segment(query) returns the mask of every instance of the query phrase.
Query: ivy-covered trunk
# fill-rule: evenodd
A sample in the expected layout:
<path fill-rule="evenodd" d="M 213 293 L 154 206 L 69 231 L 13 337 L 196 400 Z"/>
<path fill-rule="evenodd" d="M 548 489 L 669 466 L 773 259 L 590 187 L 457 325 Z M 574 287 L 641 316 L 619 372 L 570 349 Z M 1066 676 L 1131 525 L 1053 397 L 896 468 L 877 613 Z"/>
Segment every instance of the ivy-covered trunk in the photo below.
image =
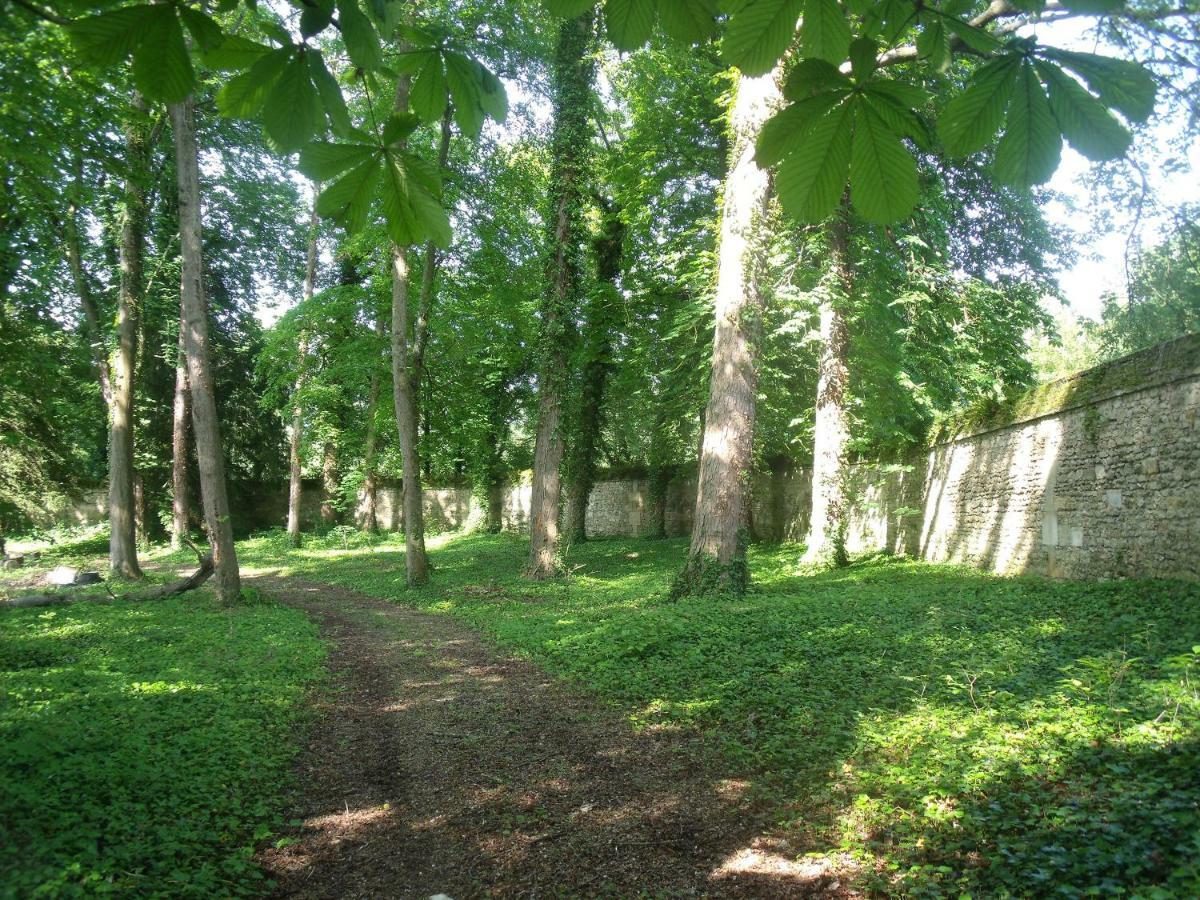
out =
<path fill-rule="evenodd" d="M 676 596 L 712 593 L 740 594 L 748 586 L 748 571 L 744 560 L 745 520 L 756 410 L 757 360 L 764 300 L 758 284 L 757 246 L 771 196 L 771 177 L 755 162 L 755 144 L 766 120 L 782 102 L 777 71 L 764 76 L 740 78 L 730 120 L 732 158 L 724 189 L 715 304 L 715 327 L 708 403 L 704 413 L 694 525 L 687 563 L 672 589 Z"/>
<path fill-rule="evenodd" d="M 188 531 L 191 512 L 191 502 L 188 478 L 188 436 L 187 421 L 190 414 L 190 393 L 187 378 L 186 353 L 184 343 L 184 323 L 181 317 L 175 372 L 175 382 L 173 404 L 172 443 L 172 514 L 171 545 L 173 549 L 181 549 Z"/>
<path fill-rule="evenodd" d="M 581 248 L 585 171 L 591 137 L 590 113 L 596 66 L 591 55 L 594 31 L 594 17 L 591 11 L 560 26 L 553 68 L 554 123 L 551 144 L 551 187 L 548 286 L 540 305 L 539 340 L 538 416 L 531 503 L 531 537 L 527 576 L 538 580 L 559 575 L 559 510 L 561 499 L 561 469 L 564 453 L 562 406 L 568 375 L 568 346 L 574 316 L 578 313 L 582 279 Z"/>
<path fill-rule="evenodd" d="M 288 542 L 291 547 L 299 547 L 301 542 L 302 464 L 303 432 L 303 410 L 300 400 L 308 379 L 307 359 L 309 351 L 307 335 L 302 331 L 298 341 L 297 356 L 299 370 L 293 390 L 289 443 L 289 484 L 287 530 Z M 314 294 L 318 251 L 318 216 L 314 199 L 310 220 L 306 259 L 305 281 L 303 297 L 306 302 L 311 300 Z M 314 185 L 314 196 L 319 193 L 319 185 Z"/>
<path fill-rule="evenodd" d="M 600 234 L 593 242 L 599 286 L 588 313 L 585 328 L 585 360 L 583 368 L 578 425 L 568 455 L 567 470 L 570 477 L 567 493 L 565 528 L 567 540 L 573 543 L 586 541 L 586 510 L 595 481 L 607 380 L 612 368 L 613 337 L 619 324 L 620 298 L 618 285 L 626 230 L 619 207 L 603 199 L 604 218 Z"/>
<path fill-rule="evenodd" d="M 120 270 L 117 313 L 117 344 L 111 368 L 111 401 L 109 413 L 109 483 L 110 567 L 113 573 L 126 578 L 142 578 L 137 558 L 134 459 L 134 411 L 138 324 L 144 286 L 143 261 L 147 213 L 145 189 L 149 166 L 145 101 L 135 92 L 131 103 L 130 118 L 125 127 L 126 174 L 119 250 Z"/>
<path fill-rule="evenodd" d="M 818 381 L 815 409 L 810 526 L 804 557 L 804 562 L 839 565 L 846 564 L 845 533 L 847 522 L 846 471 L 848 442 L 849 338 L 845 312 L 846 300 L 852 296 L 854 276 L 851 258 L 849 210 L 844 204 L 828 227 L 829 243 L 835 284 L 832 291 L 825 292 L 819 308 L 821 349 L 818 361 Z"/>
<path fill-rule="evenodd" d="M 377 423 L 382 377 L 376 365 L 372 371 L 368 395 L 363 463 L 364 473 L 362 511 L 362 526 L 365 531 L 371 534 L 378 532 L 378 427 Z M 376 316 L 374 331 L 377 343 L 382 344 L 384 333 L 382 317 Z"/>
<path fill-rule="evenodd" d="M 214 558 L 217 595 L 222 602 L 231 603 L 240 598 L 240 576 L 233 536 L 210 357 L 208 317 L 204 289 L 198 153 L 194 119 L 194 100 L 190 97 L 184 101 L 170 106 L 176 157 L 182 271 L 181 284 L 181 302 L 188 367 L 188 381 L 191 389 L 193 432 L 195 438 L 205 519 Z"/>

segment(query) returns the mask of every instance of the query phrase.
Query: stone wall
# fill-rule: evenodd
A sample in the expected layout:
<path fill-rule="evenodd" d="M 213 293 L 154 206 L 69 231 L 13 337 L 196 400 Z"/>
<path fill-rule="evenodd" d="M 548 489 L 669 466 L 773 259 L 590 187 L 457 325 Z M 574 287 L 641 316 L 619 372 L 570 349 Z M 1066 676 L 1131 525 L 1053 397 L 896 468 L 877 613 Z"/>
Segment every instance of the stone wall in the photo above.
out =
<path fill-rule="evenodd" d="M 965 563 L 998 573 L 1034 572 L 1059 577 L 1200 577 L 1200 335 L 1193 335 L 1035 389 L 1010 404 L 947 430 L 930 449 L 902 466 L 856 465 L 851 473 L 852 512 L 848 536 L 851 552 L 885 551 L 939 561 Z M 757 539 L 802 541 L 807 531 L 811 486 L 807 470 L 782 468 L 753 477 L 750 530 Z M 588 532 L 595 537 L 635 536 L 649 531 L 649 483 L 644 479 L 621 477 L 599 481 L 586 511 Z M 425 490 L 426 526 L 433 532 L 469 527 L 483 515 L 467 486 Z M 667 535 L 684 536 L 691 531 L 696 488 L 694 475 L 684 475 L 669 483 L 663 508 Z M 505 489 L 502 504 L 505 529 L 528 530 L 531 488 L 527 472 Z M 264 492 L 243 514 L 252 527 L 282 526 L 286 519 L 286 486 Z M 378 493 L 378 515 L 381 526 L 392 531 L 401 528 L 400 486 L 387 482 Z M 58 513 L 61 520 L 90 521 L 103 514 L 103 494 Z M 306 484 L 302 511 L 306 525 L 316 524 L 320 503 L 319 484 Z"/>

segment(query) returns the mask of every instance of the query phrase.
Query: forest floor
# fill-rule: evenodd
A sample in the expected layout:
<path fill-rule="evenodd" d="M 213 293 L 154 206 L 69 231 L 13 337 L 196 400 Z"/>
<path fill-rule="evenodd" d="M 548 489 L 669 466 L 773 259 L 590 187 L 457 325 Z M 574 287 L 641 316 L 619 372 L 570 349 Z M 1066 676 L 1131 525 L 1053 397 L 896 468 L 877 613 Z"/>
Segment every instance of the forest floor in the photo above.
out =
<path fill-rule="evenodd" d="M 306 896 L 566 896 L 777 895 L 1022 896 L 1034 894 L 1200 897 L 1200 585 L 1165 581 L 1091 583 L 988 576 L 977 571 L 878 558 L 826 573 L 800 570 L 797 547 L 751 547 L 754 588 L 745 598 L 666 599 L 686 547 L 682 541 L 596 541 L 567 549 L 568 578 L 535 584 L 519 577 L 526 543 L 514 536 L 447 535 L 430 540 L 433 583 L 416 591 L 405 587 L 402 543 L 337 530 L 294 551 L 274 532 L 238 545 L 249 590 L 246 604 L 222 609 L 206 591 L 154 604 L 114 603 L 0 612 L 0 782 L 19 789 L 0 792 L 0 882 L 16 892 L 258 894 L 274 879 L 279 894 Z M 53 550 L 38 565 L 99 562 L 102 540 Z M 159 550 L 147 555 L 157 579 L 194 566 L 193 560 Z M 33 573 L 0 572 L 0 595 L 32 589 Z"/>
<path fill-rule="evenodd" d="M 796 862 L 795 847 L 760 836 L 769 822 L 766 809 L 746 795 L 746 783 L 722 777 L 721 759 L 698 736 L 669 729 L 632 730 L 619 712 L 526 662 L 495 650 L 478 632 L 444 616 L 427 614 L 340 588 L 292 579 L 258 578 L 254 585 L 314 618 L 330 645 L 331 690 L 324 695 L 307 746 L 298 759 L 293 814 L 303 822 L 279 846 L 260 853 L 260 861 L 278 884 L 279 895 L 304 897 L 553 896 L 791 896 L 810 893 L 838 896 L 839 880 L 829 860 Z"/>

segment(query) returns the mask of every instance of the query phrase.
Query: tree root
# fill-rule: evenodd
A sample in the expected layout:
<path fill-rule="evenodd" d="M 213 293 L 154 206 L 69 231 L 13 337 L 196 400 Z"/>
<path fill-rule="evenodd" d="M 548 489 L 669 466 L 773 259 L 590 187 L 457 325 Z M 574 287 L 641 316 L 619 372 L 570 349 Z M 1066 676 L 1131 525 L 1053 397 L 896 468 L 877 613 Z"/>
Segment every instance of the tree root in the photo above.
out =
<path fill-rule="evenodd" d="M 0 608 L 28 608 L 54 606 L 86 601 L 101 603 L 110 603 L 116 601 L 156 601 L 185 593 L 203 585 L 213 573 L 214 569 L 212 554 L 200 558 L 198 569 L 189 577 L 149 590 L 136 591 L 120 595 L 111 594 L 107 597 L 85 596 L 75 596 L 69 593 L 59 593 L 32 595 L 0 601 Z"/>

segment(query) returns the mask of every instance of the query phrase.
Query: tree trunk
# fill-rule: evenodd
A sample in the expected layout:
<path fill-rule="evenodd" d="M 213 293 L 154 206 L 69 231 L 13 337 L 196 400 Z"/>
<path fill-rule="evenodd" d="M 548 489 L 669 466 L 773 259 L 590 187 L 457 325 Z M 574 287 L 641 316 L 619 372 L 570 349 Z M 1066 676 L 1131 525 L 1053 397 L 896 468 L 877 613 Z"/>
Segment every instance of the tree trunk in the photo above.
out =
<path fill-rule="evenodd" d="M 171 545 L 174 550 L 182 549 L 190 527 L 191 503 L 188 475 L 188 419 L 190 415 L 190 394 L 187 377 L 187 366 L 185 346 L 185 324 L 181 318 L 177 353 L 173 410 L 172 447 L 172 520 Z"/>
<path fill-rule="evenodd" d="M 756 409 L 758 347 L 764 301 L 758 283 L 756 246 L 772 193 L 769 175 L 754 160 L 755 142 L 766 120 L 781 102 L 777 71 L 765 76 L 740 78 L 731 116 L 732 160 L 724 191 L 715 304 L 715 328 L 708 403 L 704 414 L 695 517 L 688 561 L 673 589 L 673 594 L 743 593 L 750 577 L 744 558 L 746 512 Z"/>
<path fill-rule="evenodd" d="M 538 417 L 531 503 L 531 537 L 527 576 L 536 579 L 552 578 L 562 571 L 558 553 L 558 525 L 564 443 L 561 426 L 562 400 L 568 374 L 568 345 L 573 319 L 578 312 L 581 277 L 581 221 L 585 184 L 585 172 L 591 135 L 590 116 L 595 68 L 591 53 L 594 30 L 592 11 L 560 25 L 553 70 L 554 122 L 551 150 L 551 203 L 549 285 L 541 303 Z"/>
<path fill-rule="evenodd" d="M 649 474 L 647 492 L 647 505 L 643 520 L 642 536 L 651 539 L 662 539 L 666 537 L 666 528 L 665 521 L 667 492 L 673 472 L 673 467 L 658 465 L 652 467 Z"/>
<path fill-rule="evenodd" d="M 372 372 L 368 397 L 366 431 L 364 450 L 363 518 L 362 527 L 367 532 L 373 534 L 378 532 L 378 476 L 377 467 L 378 433 L 377 418 L 382 379 L 377 367 Z M 383 319 L 376 315 L 375 334 L 377 339 L 382 340 L 383 334 Z"/>
<path fill-rule="evenodd" d="M 320 511 L 322 521 L 328 525 L 336 525 L 339 518 L 337 502 L 340 491 L 340 482 L 336 444 L 332 441 L 325 441 L 322 450 L 322 500 Z"/>
<path fill-rule="evenodd" d="M 307 380 L 308 341 L 305 334 L 301 332 L 298 349 L 298 360 L 299 370 L 293 393 L 292 415 L 289 439 L 289 492 L 287 528 L 288 544 L 294 548 L 300 546 L 302 486 L 302 473 L 301 454 L 303 443 L 303 412 L 299 399 Z M 310 229 L 307 250 L 303 301 L 310 301 L 314 295 L 318 250 L 318 215 L 316 209 L 316 198 L 320 190 L 319 185 L 314 185 L 314 197 L 310 220 Z"/>
<path fill-rule="evenodd" d="M 844 309 L 845 300 L 852 295 L 854 278 L 850 254 L 850 230 L 848 209 L 844 205 L 829 226 L 829 239 L 835 277 L 842 296 L 827 293 L 819 306 L 821 351 L 818 362 L 818 381 L 815 410 L 810 527 L 803 559 L 809 563 L 845 565 L 848 561 L 845 545 L 847 502 L 845 479 L 849 436 L 847 407 L 849 382 L 848 352 L 849 338 Z"/>
<path fill-rule="evenodd" d="M 203 278 L 203 253 L 198 158 L 194 119 L 194 100 L 190 97 L 184 101 L 170 106 L 176 156 L 182 265 L 181 298 L 189 383 L 191 388 L 193 429 L 199 467 L 202 501 L 215 567 L 217 595 L 222 602 L 230 603 L 240 599 L 240 577 L 231 523 L 218 416 L 213 388 L 209 346 L 209 330 Z"/>
<path fill-rule="evenodd" d="M 142 578 L 137 558 L 133 428 L 138 321 L 144 285 L 143 260 L 146 220 L 145 179 L 149 163 L 144 119 L 147 105 L 136 91 L 131 102 L 131 119 L 125 128 L 125 149 L 128 172 L 125 183 L 120 248 L 120 277 L 117 318 L 117 346 L 111 373 L 112 400 L 109 418 L 109 479 L 110 567 L 114 574 L 127 578 Z"/>
<path fill-rule="evenodd" d="M 586 541 L 586 512 L 595 481 L 601 432 L 606 383 L 612 368 L 611 356 L 614 336 L 619 326 L 620 297 L 618 284 L 621 270 L 625 228 L 619 207 L 601 198 L 604 220 L 601 233 L 593 242 L 600 288 L 585 325 L 587 352 L 583 372 L 578 428 L 569 454 L 567 470 L 571 477 L 567 493 L 565 530 L 568 542 L 574 543 Z"/>
<path fill-rule="evenodd" d="M 84 324 L 94 369 L 100 389 L 106 416 L 112 405 L 113 397 L 104 334 L 101 326 L 99 313 L 84 264 L 81 239 L 78 226 L 79 206 L 78 194 L 83 178 L 82 156 L 76 151 L 74 159 L 75 178 L 64 224 L 64 233 L 69 269 L 84 315 Z"/>

